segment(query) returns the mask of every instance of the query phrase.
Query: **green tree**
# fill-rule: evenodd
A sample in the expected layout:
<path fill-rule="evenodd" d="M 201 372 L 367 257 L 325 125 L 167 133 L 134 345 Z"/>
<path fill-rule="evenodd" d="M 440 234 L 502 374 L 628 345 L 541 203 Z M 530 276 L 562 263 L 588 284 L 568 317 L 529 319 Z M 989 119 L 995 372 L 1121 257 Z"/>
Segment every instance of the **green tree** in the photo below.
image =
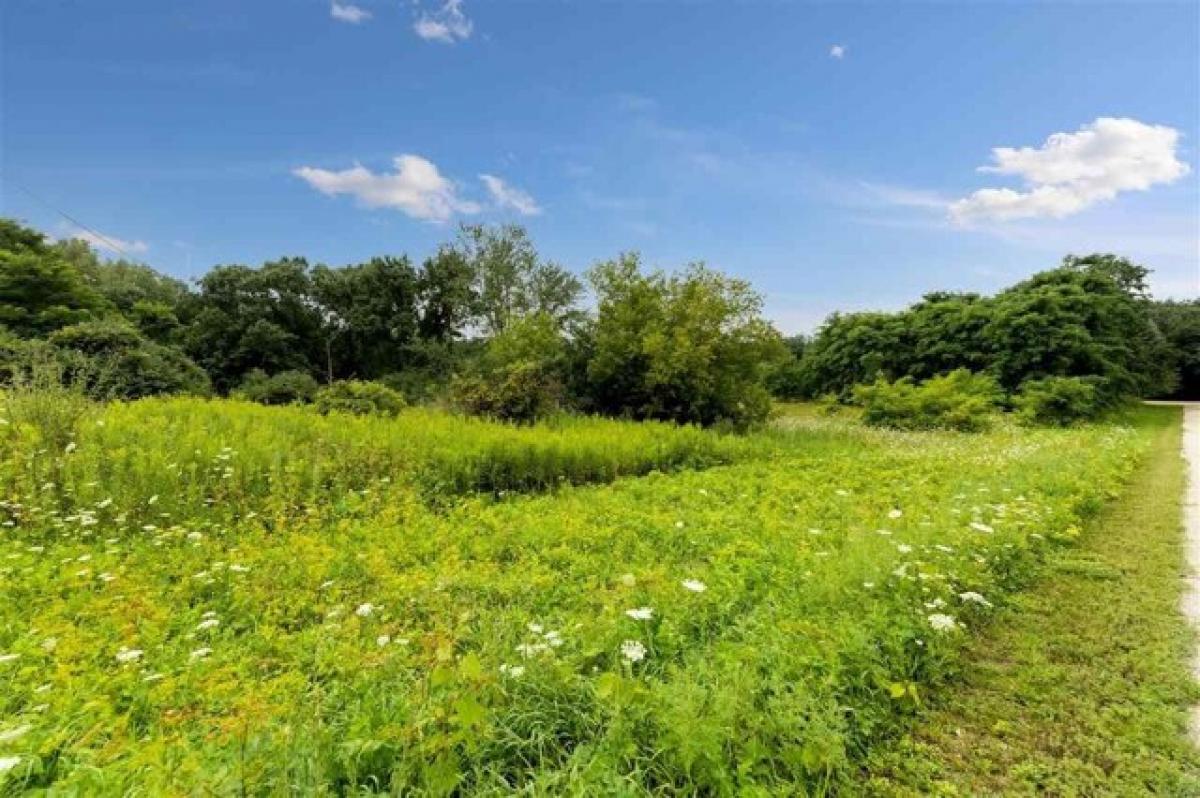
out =
<path fill-rule="evenodd" d="M 406 257 L 376 257 L 365 263 L 337 269 L 320 266 L 313 271 L 313 297 L 324 313 L 321 336 L 326 346 L 328 377 L 353 375 L 375 378 L 396 370 L 404 366 L 404 352 L 417 338 L 419 323 L 418 299 L 419 285 L 417 272 Z M 335 359 L 341 368 L 333 368 Z"/>
<path fill-rule="evenodd" d="M 55 253 L 34 247 L 19 245 L 16 250 L 0 249 L 0 322 L 21 337 L 41 337 L 61 327 L 88 319 L 104 309 L 104 301 L 84 281 L 80 272 Z"/>
<path fill-rule="evenodd" d="M 478 303 L 474 286 L 474 270 L 462 252 L 450 246 L 442 246 L 434 256 L 425 261 L 418 276 L 419 314 L 418 328 L 420 337 L 427 341 L 445 343 L 459 338 L 474 315 Z"/>
<path fill-rule="evenodd" d="M 575 314 L 574 306 L 582 292 L 582 284 L 574 275 L 557 265 L 541 261 L 525 230 L 518 226 L 487 227 L 482 225 L 463 225 L 455 248 L 472 270 L 477 321 L 481 330 L 488 336 L 501 332 L 512 319 L 529 314 L 543 313 L 564 323 Z"/>
<path fill-rule="evenodd" d="M 771 403 L 765 384 L 770 371 L 787 355 L 780 334 L 761 316 L 762 300 L 747 283 L 696 264 L 673 276 L 658 271 L 643 275 L 637 255 L 625 255 L 595 267 L 589 274 L 597 300 L 596 318 L 582 341 L 589 349 L 586 368 L 589 398 L 594 408 L 609 414 L 707 424 L 725 422 L 742 427 L 765 419 Z"/>
<path fill-rule="evenodd" d="M 1176 377 L 1174 387 L 1163 391 L 1160 395 L 1193 400 L 1200 399 L 1200 299 L 1178 301 L 1170 300 L 1154 303 L 1150 310 L 1152 321 L 1166 343 L 1167 351 L 1167 364 Z"/>

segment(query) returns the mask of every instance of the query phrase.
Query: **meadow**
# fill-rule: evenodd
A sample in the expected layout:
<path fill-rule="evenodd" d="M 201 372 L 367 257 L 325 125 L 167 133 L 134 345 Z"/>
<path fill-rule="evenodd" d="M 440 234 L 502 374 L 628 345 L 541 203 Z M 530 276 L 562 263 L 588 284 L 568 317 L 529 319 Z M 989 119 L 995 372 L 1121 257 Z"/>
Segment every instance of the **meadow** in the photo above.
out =
<path fill-rule="evenodd" d="M 268 408 L 225 400 L 155 399 L 105 405 L 9 394 L 0 414 L 0 783 L 9 791 L 111 794 L 830 794 L 847 787 L 875 743 L 902 732 L 925 697 L 955 679 L 971 638 L 1033 577 L 1048 552 L 1073 543 L 1085 518 L 1118 492 L 1148 446 L 1146 415 L 1072 429 L 1027 429 L 1003 422 L 984 434 L 893 432 L 792 407 L 767 430 L 741 438 L 671 425 L 564 418 L 516 428 L 419 408 L 392 420 L 318 414 L 309 408 Z"/>

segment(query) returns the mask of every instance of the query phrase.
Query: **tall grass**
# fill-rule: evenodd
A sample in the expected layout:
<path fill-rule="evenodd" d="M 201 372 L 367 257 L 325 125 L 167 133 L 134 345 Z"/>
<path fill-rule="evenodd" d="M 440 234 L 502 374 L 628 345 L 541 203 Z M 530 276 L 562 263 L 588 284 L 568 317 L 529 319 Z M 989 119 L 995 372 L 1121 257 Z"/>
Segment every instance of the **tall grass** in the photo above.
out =
<path fill-rule="evenodd" d="M 521 431 L 419 411 L 390 423 L 218 402 L 164 401 L 113 406 L 84 424 L 67 483 L 77 506 L 68 512 L 49 507 L 32 479 L 10 483 L 8 505 L 15 519 L 0 546 L 0 761 L 10 756 L 9 785 L 79 793 L 430 794 L 830 794 L 845 785 L 871 743 L 901 728 L 928 692 L 954 676 L 968 636 L 1032 576 L 1049 547 L 1070 544 L 1081 518 L 1121 484 L 1147 443 L 1142 427 L 1036 431 L 1005 427 L 977 436 L 880 432 L 838 419 L 812 418 L 740 444 L 678 428 L 572 420 Z M 711 465 L 722 457 L 736 462 L 498 501 L 471 493 L 480 486 L 539 486 L 693 463 Z M 421 492 L 433 488 L 467 492 L 432 510 Z M 170 489 L 192 497 L 168 508 Z M 256 510 L 221 515 L 223 503 Z"/>

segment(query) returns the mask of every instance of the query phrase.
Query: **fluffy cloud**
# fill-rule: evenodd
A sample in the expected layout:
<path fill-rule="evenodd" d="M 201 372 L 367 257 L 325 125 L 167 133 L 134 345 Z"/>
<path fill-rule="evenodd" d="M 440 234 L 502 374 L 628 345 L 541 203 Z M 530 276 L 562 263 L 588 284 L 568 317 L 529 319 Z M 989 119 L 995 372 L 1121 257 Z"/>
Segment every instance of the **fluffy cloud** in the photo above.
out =
<path fill-rule="evenodd" d="M 111 235 L 98 233 L 80 228 L 72 231 L 70 237 L 85 242 L 95 249 L 115 255 L 128 255 L 145 253 L 149 248 L 148 244 L 140 240 L 125 240 Z"/>
<path fill-rule="evenodd" d="M 489 174 L 478 175 L 498 208 L 510 208 L 525 216 L 541 214 L 542 210 L 531 195 L 524 191 L 508 184 L 500 178 Z"/>
<path fill-rule="evenodd" d="M 1144 191 L 1157 184 L 1173 182 L 1189 173 L 1189 166 L 1176 158 L 1180 132 L 1170 127 L 1146 124 L 1133 119 L 1102 117 L 1072 133 L 1054 133 L 1041 147 L 993 148 L 993 165 L 981 167 L 980 172 L 1021 177 L 1026 185 L 1024 190 L 988 187 L 950 204 L 951 219 L 961 223 L 983 220 L 1003 221 L 1026 218 L 1046 217 L 1059 218 L 1071 215 L 1099 202 L 1110 200 L 1123 191 Z"/>
<path fill-rule="evenodd" d="M 418 219 L 441 222 L 447 220 L 456 213 L 472 214 L 481 211 L 479 204 L 459 197 L 455 184 L 440 173 L 436 165 L 420 156 L 405 154 L 393 159 L 394 171 L 390 173 L 375 173 L 359 164 L 346 170 L 334 171 L 305 166 L 296 169 L 292 172 L 322 193 L 331 196 L 347 194 L 355 197 L 359 203 L 368 208 L 392 208 Z"/>
<path fill-rule="evenodd" d="M 473 24 L 462 11 L 462 0 L 445 0 L 441 8 L 433 12 L 423 12 L 414 23 L 414 30 L 419 37 L 425 40 L 449 44 L 469 38 L 473 30 Z"/>
<path fill-rule="evenodd" d="M 835 44 L 830 47 L 829 56 L 832 58 L 840 60 L 844 58 L 847 50 L 845 45 Z"/>
<path fill-rule="evenodd" d="M 362 8 L 352 4 L 341 4 L 335 1 L 331 3 L 330 12 L 331 18 L 352 24 L 357 24 L 367 20 L 372 16 L 370 12 Z"/>

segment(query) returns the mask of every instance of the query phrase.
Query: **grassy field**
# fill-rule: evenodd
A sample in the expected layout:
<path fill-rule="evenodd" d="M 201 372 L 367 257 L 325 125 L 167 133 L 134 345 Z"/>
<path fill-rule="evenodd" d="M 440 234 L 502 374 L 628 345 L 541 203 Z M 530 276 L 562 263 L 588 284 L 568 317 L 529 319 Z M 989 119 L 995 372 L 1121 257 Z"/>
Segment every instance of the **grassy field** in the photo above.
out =
<path fill-rule="evenodd" d="M 905 731 L 925 700 L 962 673 L 979 630 L 1038 574 L 1041 561 L 1076 541 L 1085 520 L 1122 486 L 1160 431 L 1149 413 L 1125 424 L 1051 432 L 1002 427 L 984 435 L 885 433 L 843 419 L 795 414 L 769 432 L 742 439 L 656 425 L 578 420 L 519 430 L 415 409 L 390 422 L 223 402 L 160 400 L 58 412 L 27 398 L 9 404 L 0 432 L 3 531 L 0 544 L 0 775 L 10 792 L 42 787 L 81 794 L 313 793 L 638 794 L 826 794 L 852 787 L 874 744 Z"/>
<path fill-rule="evenodd" d="M 1185 478 L 1179 445 L 1178 410 L 1164 407 L 1148 418 L 1157 430 L 1146 468 L 1141 469 L 1121 497 L 1087 525 L 1078 548 L 1064 550 L 1052 558 L 1038 587 L 1016 597 L 1010 613 L 970 646 L 964 683 L 942 693 L 911 735 L 875 753 L 862 790 L 878 796 L 1148 795 L 1200 796 L 1200 755 L 1186 735 L 1187 709 L 1200 695 L 1186 668 L 1193 642 L 1187 623 L 1178 610 L 1185 568 L 1179 508 Z"/>

